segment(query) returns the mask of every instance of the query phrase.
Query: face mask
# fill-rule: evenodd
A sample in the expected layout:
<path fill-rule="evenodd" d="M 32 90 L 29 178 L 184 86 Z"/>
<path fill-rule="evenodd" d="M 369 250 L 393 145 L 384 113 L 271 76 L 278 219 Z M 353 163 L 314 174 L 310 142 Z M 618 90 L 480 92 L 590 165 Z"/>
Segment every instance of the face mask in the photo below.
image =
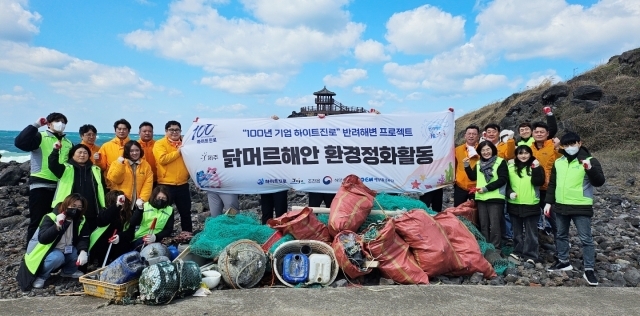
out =
<path fill-rule="evenodd" d="M 164 208 L 168 206 L 168 201 L 163 199 L 155 199 L 153 204 L 156 204 L 151 206 L 155 206 L 153 207 L 160 209 Z"/>
<path fill-rule="evenodd" d="M 66 212 L 66 216 L 73 219 L 77 218 L 80 213 L 80 210 L 76 208 L 68 208 Z"/>
<path fill-rule="evenodd" d="M 62 122 L 57 121 L 52 123 L 53 130 L 60 133 L 64 132 L 64 131 L 66 124 Z"/>
<path fill-rule="evenodd" d="M 572 156 L 578 153 L 580 147 L 578 146 L 568 146 L 570 147 L 565 147 L 564 150 L 568 155 Z"/>

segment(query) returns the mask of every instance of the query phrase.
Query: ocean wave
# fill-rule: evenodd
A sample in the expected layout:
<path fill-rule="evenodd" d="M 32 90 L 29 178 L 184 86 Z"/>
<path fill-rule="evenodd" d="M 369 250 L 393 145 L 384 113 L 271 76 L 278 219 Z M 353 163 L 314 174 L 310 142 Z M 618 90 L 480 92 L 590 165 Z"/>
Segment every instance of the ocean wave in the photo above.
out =
<path fill-rule="evenodd" d="M 30 160 L 30 153 L 23 153 L 25 152 L 20 153 L 12 152 L 4 150 L 0 150 L 0 154 L 3 156 L 0 158 L 0 162 L 6 162 L 15 161 L 19 163 L 25 162 Z"/>

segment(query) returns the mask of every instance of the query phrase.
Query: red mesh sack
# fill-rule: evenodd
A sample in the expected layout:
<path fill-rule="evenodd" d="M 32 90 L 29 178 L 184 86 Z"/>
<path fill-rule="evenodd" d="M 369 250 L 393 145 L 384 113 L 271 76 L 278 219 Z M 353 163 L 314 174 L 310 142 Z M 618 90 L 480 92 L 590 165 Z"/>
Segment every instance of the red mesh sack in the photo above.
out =
<path fill-rule="evenodd" d="M 354 175 L 350 175 L 344 178 L 343 182 L 331 204 L 328 223 L 329 233 L 333 236 L 344 230 L 356 231 L 364 222 L 371 211 L 376 192 L 366 187 L 358 176 Z"/>
<path fill-rule="evenodd" d="M 494 269 L 481 253 L 479 246 L 474 236 L 460 220 L 454 214 L 446 212 L 442 212 L 433 217 L 445 231 L 450 242 L 465 267 L 456 271 L 451 271 L 450 274 L 459 276 L 464 275 L 470 275 L 476 272 L 482 272 L 485 278 L 492 278 L 496 276 Z"/>
<path fill-rule="evenodd" d="M 350 261 L 348 256 L 346 252 L 345 244 L 341 241 L 340 237 L 351 234 L 355 237 L 355 242 L 359 245 L 364 259 L 368 259 L 364 250 L 361 237 L 355 233 L 351 231 L 342 231 L 336 235 L 333 241 L 332 245 L 335 255 L 338 264 L 344 273 L 350 278 L 354 278 L 368 274 L 373 270 L 369 268 L 364 271 L 360 269 L 357 265 Z"/>
<path fill-rule="evenodd" d="M 461 204 L 456 207 L 450 207 L 444 210 L 444 212 L 448 212 L 453 214 L 457 216 L 461 216 L 467 219 L 477 226 L 478 224 L 478 219 L 477 208 L 474 200 L 468 200 Z"/>
<path fill-rule="evenodd" d="M 378 231 L 378 235 L 374 240 L 364 243 L 365 248 L 371 257 L 379 262 L 378 267 L 381 273 L 385 278 L 389 278 L 400 284 L 429 284 L 429 279 L 427 274 L 421 268 L 410 251 L 409 246 L 396 232 L 393 220 L 387 220 L 383 228 Z"/>
<path fill-rule="evenodd" d="M 267 225 L 279 231 L 284 235 L 290 233 L 296 240 L 315 240 L 330 243 L 331 239 L 327 226 L 320 222 L 309 207 L 305 207 L 304 209 L 297 211 L 290 211 L 277 218 L 267 220 Z"/>
<path fill-rule="evenodd" d="M 418 264 L 424 272 L 431 276 L 443 275 L 451 271 L 456 271 L 464 268 L 453 247 L 450 243 L 443 228 L 429 215 L 423 210 L 417 209 L 405 213 L 394 219 L 395 229 L 398 234 L 409 246 L 413 253 Z"/>

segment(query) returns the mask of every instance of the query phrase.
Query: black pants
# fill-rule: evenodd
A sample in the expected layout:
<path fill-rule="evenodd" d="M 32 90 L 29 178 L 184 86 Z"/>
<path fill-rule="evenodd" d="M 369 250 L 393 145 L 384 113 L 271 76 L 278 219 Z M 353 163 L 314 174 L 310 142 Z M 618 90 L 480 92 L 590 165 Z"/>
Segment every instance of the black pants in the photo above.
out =
<path fill-rule="evenodd" d="M 175 205 L 178 212 L 180 216 L 181 222 L 181 227 L 182 231 L 192 232 L 191 205 L 191 199 L 189 187 L 188 183 L 180 185 L 164 185 L 169 189 L 170 197 Z"/>
<path fill-rule="evenodd" d="M 335 197 L 336 194 L 324 193 L 319 193 L 309 192 L 308 195 L 308 206 L 313 207 L 320 207 L 323 201 L 325 205 L 325 207 L 330 208 L 331 204 L 331 203 Z"/>
<path fill-rule="evenodd" d="M 268 220 L 274 217 L 274 209 L 275 211 L 275 216 L 278 217 L 286 213 L 288 208 L 288 190 L 273 193 L 263 194 L 260 195 L 261 200 L 262 224 L 266 224 L 267 220 Z"/>
<path fill-rule="evenodd" d="M 34 188 L 29 191 L 29 216 L 30 222 L 27 230 L 26 241 L 27 245 L 37 229 L 44 215 L 52 211 L 51 205 L 53 201 L 55 193 L 55 188 Z"/>
<path fill-rule="evenodd" d="M 469 194 L 469 191 L 463 189 L 456 185 L 454 185 L 454 207 L 458 206 L 463 203 L 470 199 L 474 199 L 475 198 L 475 194 Z"/>
<path fill-rule="evenodd" d="M 526 217 L 521 217 L 510 215 L 514 237 L 514 248 L 513 253 L 527 260 L 527 259 L 538 260 L 538 233 L 537 224 L 539 216 L 535 215 Z"/>
<path fill-rule="evenodd" d="M 443 207 L 443 189 L 441 188 L 422 194 L 419 199 L 423 202 L 434 211 L 437 212 L 441 212 Z"/>
<path fill-rule="evenodd" d="M 487 242 L 492 243 L 496 249 L 501 249 L 502 223 L 504 220 L 503 212 L 504 208 L 504 204 L 500 203 L 489 203 L 481 201 L 477 201 L 480 229 Z"/>

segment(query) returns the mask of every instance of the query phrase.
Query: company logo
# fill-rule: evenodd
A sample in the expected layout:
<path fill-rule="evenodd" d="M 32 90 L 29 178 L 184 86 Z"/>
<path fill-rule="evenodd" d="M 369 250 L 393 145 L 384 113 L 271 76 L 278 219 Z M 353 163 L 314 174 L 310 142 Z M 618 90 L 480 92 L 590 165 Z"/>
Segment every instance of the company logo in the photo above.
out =
<path fill-rule="evenodd" d="M 292 178 L 292 181 L 291 179 L 290 184 L 305 184 L 304 180 L 300 178 Z"/>
<path fill-rule="evenodd" d="M 263 185 L 264 184 L 264 180 L 265 179 L 262 178 L 258 179 L 257 184 L 259 185 Z"/>
<path fill-rule="evenodd" d="M 319 179 L 308 179 L 308 183 L 311 184 L 318 184 L 322 181 Z"/>
<path fill-rule="evenodd" d="M 195 140 L 198 144 L 203 143 L 212 143 L 216 142 L 216 138 L 213 132 L 216 125 L 214 124 L 202 124 L 195 127 L 190 138 L 191 140 Z"/>
<path fill-rule="evenodd" d="M 330 176 L 326 176 L 322 179 L 322 183 L 326 185 L 327 185 L 331 184 L 333 180 L 332 179 Z"/>

